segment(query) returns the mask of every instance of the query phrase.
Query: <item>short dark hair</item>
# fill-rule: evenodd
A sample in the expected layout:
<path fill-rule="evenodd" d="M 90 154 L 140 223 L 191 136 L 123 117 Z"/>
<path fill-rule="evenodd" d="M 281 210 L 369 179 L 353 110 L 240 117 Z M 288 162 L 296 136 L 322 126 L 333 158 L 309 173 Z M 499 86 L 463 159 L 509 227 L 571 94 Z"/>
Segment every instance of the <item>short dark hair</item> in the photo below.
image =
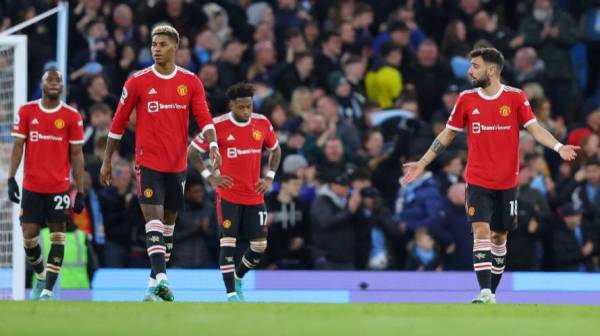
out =
<path fill-rule="evenodd" d="M 292 180 L 300 179 L 299 178 L 297 175 L 288 173 L 283 173 L 280 180 L 281 183 L 286 183 Z"/>
<path fill-rule="evenodd" d="M 239 98 L 244 98 L 253 97 L 254 93 L 254 88 L 250 83 L 244 82 L 240 82 L 230 87 L 227 91 L 227 96 L 231 101 L 235 100 Z"/>
<path fill-rule="evenodd" d="M 393 43 L 394 42 L 388 41 L 382 44 L 380 51 L 381 55 L 381 56 L 385 58 L 386 57 L 390 54 L 395 51 L 402 52 L 402 49 L 398 46 Z"/>
<path fill-rule="evenodd" d="M 151 33 L 151 37 L 153 37 L 157 35 L 165 35 L 171 40 L 178 44 L 180 40 L 179 34 L 175 28 L 169 25 L 164 24 L 166 25 L 159 25 L 153 28 L 152 32 Z"/>
<path fill-rule="evenodd" d="M 600 166 L 600 162 L 597 156 L 593 155 L 595 156 L 590 157 L 585 163 L 584 166 Z"/>
<path fill-rule="evenodd" d="M 501 72 L 503 68 L 504 64 L 504 57 L 500 51 L 495 48 L 489 47 L 484 47 L 482 48 L 478 48 L 471 51 L 469 55 L 469 59 L 480 57 L 487 63 L 492 63 L 497 65 L 499 72 Z"/>
<path fill-rule="evenodd" d="M 314 58 L 313 54 L 309 51 L 298 51 L 300 52 L 295 52 L 293 58 L 295 63 L 306 57 Z"/>
<path fill-rule="evenodd" d="M 320 38 L 319 45 L 325 44 L 325 43 L 329 42 L 332 37 L 338 37 L 340 36 L 338 32 L 331 30 L 332 31 L 327 31 L 322 34 Z"/>

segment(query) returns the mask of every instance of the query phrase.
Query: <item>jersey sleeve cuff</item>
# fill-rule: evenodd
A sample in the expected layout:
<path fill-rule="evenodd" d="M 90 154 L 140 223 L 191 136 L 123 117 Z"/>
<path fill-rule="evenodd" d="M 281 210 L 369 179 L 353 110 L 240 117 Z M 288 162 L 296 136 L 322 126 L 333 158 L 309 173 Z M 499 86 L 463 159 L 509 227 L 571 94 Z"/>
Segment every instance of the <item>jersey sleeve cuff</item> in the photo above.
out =
<path fill-rule="evenodd" d="M 120 140 L 121 140 L 121 139 L 123 135 L 124 134 L 118 134 L 110 132 L 109 131 L 108 137 L 113 139 Z"/>
<path fill-rule="evenodd" d="M 23 134 L 14 132 L 11 132 L 11 135 L 14 137 L 25 139 L 27 138 L 27 136 Z"/>
<path fill-rule="evenodd" d="M 202 129 L 201 133 L 204 137 L 205 131 L 210 130 L 215 130 L 215 128 L 213 124 L 208 124 Z"/>
<path fill-rule="evenodd" d="M 199 151 L 199 152 L 203 153 L 207 152 L 203 149 L 198 145 L 197 145 L 195 141 L 192 141 L 191 143 L 192 147 Z"/>
<path fill-rule="evenodd" d="M 445 124 L 447 125 L 445 126 L 451 130 L 458 132 L 464 132 L 464 128 L 460 128 L 453 126 L 449 124 Z"/>
<path fill-rule="evenodd" d="M 268 147 L 267 150 L 272 151 L 273 151 L 279 146 L 279 142 L 277 140 L 274 145 L 272 147 Z"/>
<path fill-rule="evenodd" d="M 84 144 L 86 142 L 83 140 L 70 140 L 69 143 L 72 144 L 76 145 L 80 144 Z"/>
<path fill-rule="evenodd" d="M 537 120 L 536 118 L 532 118 L 532 119 L 526 122 L 523 126 L 525 128 L 526 128 L 532 124 L 538 121 Z"/>

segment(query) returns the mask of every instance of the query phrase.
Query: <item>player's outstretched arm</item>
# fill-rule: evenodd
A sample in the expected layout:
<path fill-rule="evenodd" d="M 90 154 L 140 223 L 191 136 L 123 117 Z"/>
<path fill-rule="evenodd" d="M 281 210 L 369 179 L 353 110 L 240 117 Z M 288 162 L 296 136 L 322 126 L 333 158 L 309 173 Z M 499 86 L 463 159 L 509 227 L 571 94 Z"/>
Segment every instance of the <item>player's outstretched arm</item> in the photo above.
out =
<path fill-rule="evenodd" d="M 279 167 L 282 154 L 281 149 L 277 144 L 276 148 L 270 151 L 268 164 L 269 166 L 269 170 L 267 174 L 264 178 L 260 179 L 256 186 L 257 192 L 263 194 L 267 192 L 271 189 L 275 174 Z"/>
<path fill-rule="evenodd" d="M 533 122 L 527 127 L 527 131 L 533 136 L 536 141 L 548 148 L 555 150 L 560 155 L 563 160 L 570 161 L 575 159 L 577 155 L 576 151 L 580 149 L 580 146 L 565 145 L 561 144 L 555 137 L 537 122 Z"/>
<path fill-rule="evenodd" d="M 191 166 L 199 172 L 202 176 L 212 187 L 231 188 L 233 185 L 233 180 L 231 177 L 227 176 L 213 174 L 205 165 L 202 158 L 200 151 L 190 144 L 188 147 L 188 160 Z"/>
<path fill-rule="evenodd" d="M 453 141 L 456 136 L 457 132 L 446 127 L 436 138 L 426 153 L 416 162 L 410 162 L 403 165 L 407 168 L 407 172 L 401 180 L 402 185 L 407 185 L 414 181 L 435 158 L 446 149 L 447 146 Z"/>
<path fill-rule="evenodd" d="M 73 207 L 73 211 L 78 214 L 81 213 L 84 207 L 84 200 L 83 196 L 84 186 L 84 157 L 81 144 L 70 144 L 70 160 L 77 190 L 77 192 Z"/>
<path fill-rule="evenodd" d="M 18 184 L 15 179 L 16 172 L 21 162 L 23 154 L 23 150 L 26 139 L 17 137 L 15 140 L 12 151 L 11 158 L 9 175 L 8 184 L 8 196 L 11 201 L 15 203 L 19 203 L 20 199 L 20 193 Z"/>

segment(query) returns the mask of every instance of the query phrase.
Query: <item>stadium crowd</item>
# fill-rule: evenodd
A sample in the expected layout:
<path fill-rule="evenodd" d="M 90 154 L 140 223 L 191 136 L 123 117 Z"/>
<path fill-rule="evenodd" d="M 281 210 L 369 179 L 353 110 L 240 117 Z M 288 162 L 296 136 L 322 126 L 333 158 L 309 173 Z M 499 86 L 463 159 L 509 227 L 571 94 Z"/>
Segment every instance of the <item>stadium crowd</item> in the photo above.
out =
<path fill-rule="evenodd" d="M 178 65 L 198 74 L 203 83 L 213 116 L 228 112 L 225 90 L 239 81 L 248 81 L 256 87 L 255 112 L 266 115 L 276 129 L 284 156 L 274 187 L 266 199 L 269 215 L 269 246 L 261 267 L 267 269 L 472 270 L 472 238 L 465 214 L 465 187 L 463 176 L 467 139 L 459 138 L 417 182 L 403 188 L 399 183 L 403 163 L 419 157 L 443 128 L 460 91 L 470 88 L 468 52 L 475 46 L 495 46 L 505 57 L 504 83 L 525 90 L 539 122 L 563 142 L 583 146 L 575 163 L 562 162 L 555 152 L 541 149 L 528 133 L 522 132 L 518 229 L 509 235 L 507 269 L 525 271 L 600 271 L 600 0 L 553 0 L 362 0 L 278 0 L 264 1 L 242 0 L 202 1 L 168 0 L 70 1 L 68 103 L 79 109 L 85 121 L 86 206 L 82 214 L 71 217 L 76 227 L 86 233 L 101 267 L 148 267 L 144 227 L 136 190 L 133 124 L 123 136 L 110 187 L 101 186 L 98 178 L 110 124 L 124 82 L 133 71 L 152 65 L 149 32 L 156 23 L 171 23 L 182 37 L 177 56 Z M 186 205 L 179 215 L 174 236 L 174 249 L 169 268 L 217 268 L 218 242 L 213 193 L 194 166 L 189 168 L 185 191 Z M 44 70 L 55 66 L 56 20 L 49 18 L 21 31 L 29 36 L 29 99 L 40 98 L 39 79 Z M 0 6 L 0 31 L 53 7 L 56 0 L 1 1 Z M 194 122 L 190 122 L 190 135 L 198 132 Z"/>

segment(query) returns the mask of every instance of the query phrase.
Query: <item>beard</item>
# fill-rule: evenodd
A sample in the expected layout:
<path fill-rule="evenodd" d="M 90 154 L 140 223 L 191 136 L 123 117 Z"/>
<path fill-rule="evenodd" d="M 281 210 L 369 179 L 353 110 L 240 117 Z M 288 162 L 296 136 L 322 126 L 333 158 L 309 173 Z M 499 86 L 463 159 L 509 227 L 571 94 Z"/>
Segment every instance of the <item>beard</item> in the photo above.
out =
<path fill-rule="evenodd" d="M 485 77 L 479 79 L 475 79 L 472 83 L 475 88 L 485 88 L 489 86 L 490 84 L 490 80 L 489 76 L 485 76 Z"/>

